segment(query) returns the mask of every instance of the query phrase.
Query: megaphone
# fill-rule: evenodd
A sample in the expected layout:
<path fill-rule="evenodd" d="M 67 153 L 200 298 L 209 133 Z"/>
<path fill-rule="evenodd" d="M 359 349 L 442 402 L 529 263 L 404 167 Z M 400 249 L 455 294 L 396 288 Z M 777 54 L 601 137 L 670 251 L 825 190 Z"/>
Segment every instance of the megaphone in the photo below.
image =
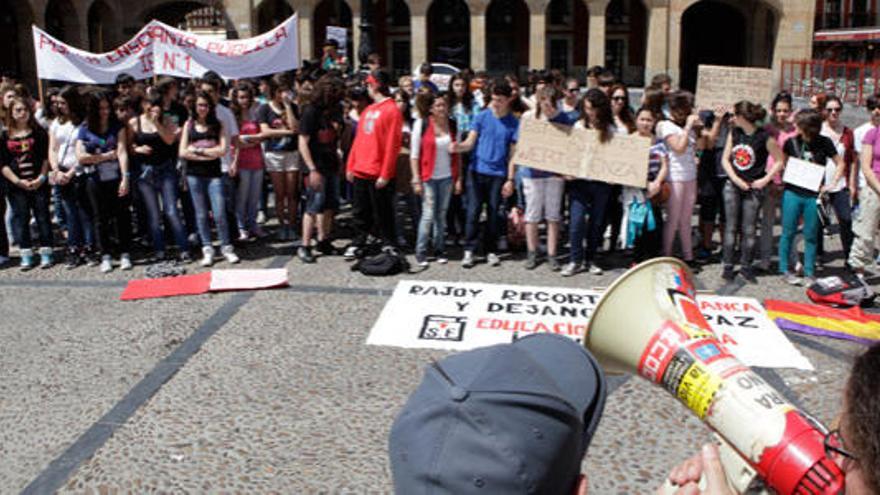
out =
<path fill-rule="evenodd" d="M 844 486 L 844 477 L 839 466 L 825 454 L 823 427 L 789 402 L 759 376 L 733 356 L 717 338 L 699 309 L 690 269 L 676 258 L 657 258 L 634 267 L 611 285 L 600 300 L 590 320 L 584 343 L 607 371 L 635 373 L 664 388 L 707 424 L 751 466 L 767 487 L 781 495 L 830 495 L 840 493 Z"/>

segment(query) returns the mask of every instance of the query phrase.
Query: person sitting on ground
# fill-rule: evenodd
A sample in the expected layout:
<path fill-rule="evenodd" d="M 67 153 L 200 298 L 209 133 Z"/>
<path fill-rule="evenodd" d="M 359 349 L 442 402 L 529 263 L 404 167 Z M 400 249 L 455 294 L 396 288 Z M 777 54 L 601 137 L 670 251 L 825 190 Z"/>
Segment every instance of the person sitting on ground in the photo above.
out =
<path fill-rule="evenodd" d="M 579 469 L 601 418 L 607 394 L 607 387 L 602 369 L 586 349 L 567 337 L 550 334 L 536 334 L 505 344 L 482 348 L 453 355 L 427 367 L 422 382 L 409 398 L 393 423 L 389 438 L 389 453 L 395 492 L 401 494 L 430 493 L 525 493 L 586 494 L 587 480 Z"/>

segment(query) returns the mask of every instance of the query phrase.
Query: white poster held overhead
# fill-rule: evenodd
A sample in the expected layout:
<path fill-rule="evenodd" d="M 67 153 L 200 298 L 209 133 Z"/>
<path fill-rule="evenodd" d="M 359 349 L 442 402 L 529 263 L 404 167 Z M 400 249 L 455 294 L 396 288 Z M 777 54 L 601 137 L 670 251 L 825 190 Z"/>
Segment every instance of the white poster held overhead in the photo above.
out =
<path fill-rule="evenodd" d="M 601 297 L 600 291 L 568 288 L 534 287 L 476 283 L 428 281 L 400 281 L 369 334 L 366 344 L 413 348 L 429 348 L 461 351 L 508 342 L 532 333 L 558 333 L 581 342 L 593 310 Z M 697 296 L 701 309 L 718 337 L 743 364 L 750 366 L 812 370 L 812 366 L 767 316 L 760 304 L 755 299 L 717 296 Z"/>
<path fill-rule="evenodd" d="M 326 31 L 326 38 L 329 40 L 335 40 L 338 44 L 338 55 L 347 56 L 347 30 L 345 27 L 333 26 L 327 26 Z"/>
<path fill-rule="evenodd" d="M 113 51 L 100 54 L 84 51 L 61 42 L 36 26 L 32 27 L 38 77 L 42 79 L 81 83 L 112 84 L 118 75 L 125 73 L 142 80 L 158 74 L 189 78 L 202 76 L 207 70 L 213 70 L 225 78 L 235 79 L 259 76 L 294 69 L 299 66 L 299 53 L 296 14 L 272 30 L 256 37 L 238 40 L 221 40 L 180 30 L 156 21 L 151 21 L 131 39 Z"/>

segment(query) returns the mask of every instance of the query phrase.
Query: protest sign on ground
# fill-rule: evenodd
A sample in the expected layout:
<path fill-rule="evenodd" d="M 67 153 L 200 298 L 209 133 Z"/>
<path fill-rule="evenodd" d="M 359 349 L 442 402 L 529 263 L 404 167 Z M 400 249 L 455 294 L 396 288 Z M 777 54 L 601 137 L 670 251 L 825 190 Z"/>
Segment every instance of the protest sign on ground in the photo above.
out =
<path fill-rule="evenodd" d="M 601 292 L 587 289 L 518 286 L 478 283 L 424 281 L 400 281 L 368 336 L 367 344 L 415 348 L 462 350 L 509 342 L 532 333 L 544 332 L 561 334 L 581 342 L 593 311 L 601 296 Z M 797 350 L 767 316 L 760 304 L 755 299 L 717 296 L 697 296 L 700 307 L 719 339 L 746 365 L 766 367 L 812 369 L 812 365 Z"/>

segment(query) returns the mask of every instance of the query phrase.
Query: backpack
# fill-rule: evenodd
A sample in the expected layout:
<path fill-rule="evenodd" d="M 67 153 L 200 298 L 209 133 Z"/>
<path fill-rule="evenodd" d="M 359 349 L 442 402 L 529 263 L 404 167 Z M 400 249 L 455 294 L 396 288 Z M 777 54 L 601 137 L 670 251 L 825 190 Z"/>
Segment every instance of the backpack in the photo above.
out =
<path fill-rule="evenodd" d="M 870 306 L 876 296 L 873 290 L 860 278 L 854 274 L 846 274 L 839 276 L 832 276 L 819 279 L 807 289 L 807 295 L 814 303 L 837 307 L 861 306 Z"/>
<path fill-rule="evenodd" d="M 360 271 L 362 274 L 370 276 L 388 276 L 408 272 L 410 268 L 410 266 L 405 257 L 395 249 L 390 247 L 385 247 L 382 251 L 375 255 L 366 257 L 357 261 L 351 268 L 352 271 Z"/>

